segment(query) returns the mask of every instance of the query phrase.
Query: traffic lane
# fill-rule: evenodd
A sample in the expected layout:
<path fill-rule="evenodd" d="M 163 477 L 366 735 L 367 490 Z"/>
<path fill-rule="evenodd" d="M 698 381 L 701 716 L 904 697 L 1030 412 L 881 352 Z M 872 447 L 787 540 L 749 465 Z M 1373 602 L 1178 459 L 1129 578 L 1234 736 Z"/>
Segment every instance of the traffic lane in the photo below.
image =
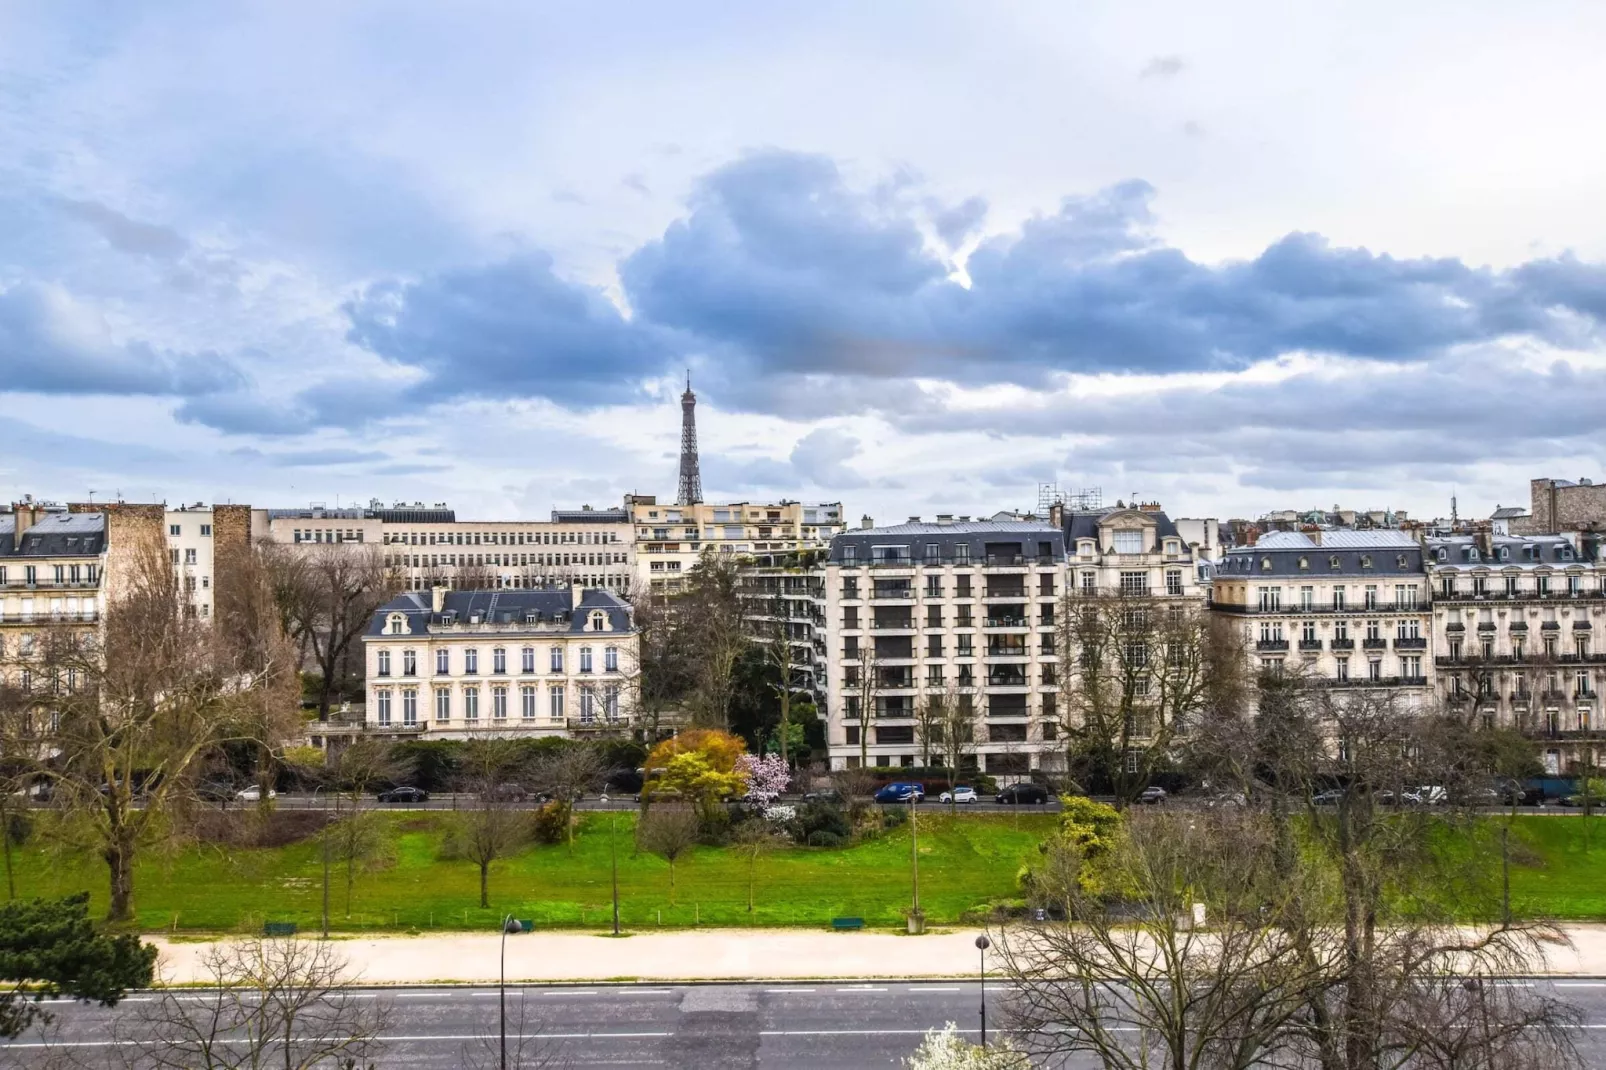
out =
<path fill-rule="evenodd" d="M 945 813 L 998 812 L 1010 813 L 1055 812 L 1061 808 L 1057 798 L 1043 804 L 1000 804 L 989 800 L 976 803 L 951 805 L 929 798 L 918 806 L 921 812 L 941 811 Z M 362 809 L 399 810 L 450 810 L 471 808 L 477 799 L 474 795 L 441 793 L 421 803 L 383 803 L 369 797 L 361 802 Z M 328 810 L 353 808 L 350 799 L 337 803 L 329 798 L 287 794 L 278 795 L 276 801 L 282 808 Z M 577 809 L 587 811 L 634 811 L 640 809 L 640 803 L 629 796 L 611 796 L 605 800 L 596 797 L 584 798 L 575 804 Z M 540 801 L 529 799 L 508 804 L 515 808 L 533 809 L 541 805 Z M 793 806 L 802 806 L 801 799 L 783 797 L 778 803 Z"/>
<path fill-rule="evenodd" d="M 980 987 L 974 982 L 887 982 L 671 986 L 667 985 L 523 986 L 508 989 L 510 1034 L 574 1067 L 639 1066 L 687 1067 L 840 1068 L 899 1065 L 927 1031 L 953 1021 L 974 1038 L 979 1026 Z M 383 1065 L 430 1070 L 461 1065 L 465 1049 L 497 1034 L 499 993 L 495 987 L 356 991 L 358 998 L 382 1002 L 390 1008 Z M 1606 1065 L 1606 979 L 1502 982 L 1545 989 L 1577 1006 L 1586 1020 L 1578 1040 L 1588 1065 Z M 113 1037 L 112 1022 L 132 1005 L 113 1010 L 57 1004 L 63 1044 L 95 1051 Z M 1011 986 L 991 981 L 987 986 L 989 1015 L 996 1031 L 1003 1023 Z M 207 996 L 190 990 L 179 998 L 200 1001 Z M 150 993 L 137 993 L 129 1004 L 155 999 Z M 29 1047 L 14 1050 L 26 1066 Z"/>

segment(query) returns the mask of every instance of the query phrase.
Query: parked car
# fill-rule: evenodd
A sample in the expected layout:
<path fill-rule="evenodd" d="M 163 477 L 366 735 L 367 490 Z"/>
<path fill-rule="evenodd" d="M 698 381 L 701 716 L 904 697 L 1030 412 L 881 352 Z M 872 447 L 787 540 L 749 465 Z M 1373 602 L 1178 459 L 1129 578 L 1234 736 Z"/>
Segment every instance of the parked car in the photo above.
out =
<path fill-rule="evenodd" d="M 1332 789 L 1322 792 L 1312 797 L 1312 804 L 1316 806 L 1338 806 L 1344 799 L 1347 793 L 1342 789 Z"/>
<path fill-rule="evenodd" d="M 1002 788 L 995 797 L 995 802 L 1001 804 L 1046 804 L 1049 800 L 1049 794 L 1046 789 L 1039 785 L 1028 783 L 1018 783 Z"/>
<path fill-rule="evenodd" d="M 1137 798 L 1136 802 L 1141 805 L 1158 805 L 1164 803 L 1168 796 L 1166 791 L 1158 786 L 1151 786 L 1144 789 Z"/>
<path fill-rule="evenodd" d="M 1572 808 L 1584 808 L 1586 804 L 1586 796 L 1582 794 L 1572 794 L 1557 799 L 1557 805 Z M 1592 796 L 1587 800 L 1589 808 L 1594 809 L 1606 810 L 1606 798 L 1599 796 Z"/>
<path fill-rule="evenodd" d="M 513 782 L 505 782 L 495 785 L 490 791 L 491 797 L 501 800 L 519 802 L 525 801 L 528 794 L 524 786 Z"/>
<path fill-rule="evenodd" d="M 1245 794 L 1240 792 L 1219 793 L 1208 800 L 1207 807 L 1212 808 L 1229 808 L 1244 807 L 1248 805 L 1248 800 Z"/>
<path fill-rule="evenodd" d="M 429 793 L 423 789 L 413 786 L 402 785 L 378 793 L 377 801 L 383 803 L 424 803 L 429 799 Z"/>
<path fill-rule="evenodd" d="M 1448 792 L 1442 786 L 1430 785 L 1424 785 L 1403 794 L 1404 801 L 1417 805 L 1425 805 L 1430 806 L 1441 805 L 1448 801 Z"/>
<path fill-rule="evenodd" d="M 828 805 L 841 805 L 843 801 L 843 796 L 836 788 L 806 792 L 801 797 L 802 803 L 807 804 L 814 803 Z"/>
<path fill-rule="evenodd" d="M 978 803 L 978 795 L 973 787 L 960 785 L 953 788 L 949 791 L 945 791 L 938 797 L 942 803 L 968 804 Z"/>
<path fill-rule="evenodd" d="M 235 798 L 240 801 L 253 802 L 260 801 L 262 797 L 260 785 L 253 785 L 237 791 Z M 267 798 L 272 799 L 277 797 L 277 791 L 269 789 Z"/>
<path fill-rule="evenodd" d="M 911 782 L 894 782 L 886 785 L 875 793 L 874 798 L 875 803 L 906 803 L 912 800 L 917 803 L 923 801 L 925 794 L 922 784 Z"/>

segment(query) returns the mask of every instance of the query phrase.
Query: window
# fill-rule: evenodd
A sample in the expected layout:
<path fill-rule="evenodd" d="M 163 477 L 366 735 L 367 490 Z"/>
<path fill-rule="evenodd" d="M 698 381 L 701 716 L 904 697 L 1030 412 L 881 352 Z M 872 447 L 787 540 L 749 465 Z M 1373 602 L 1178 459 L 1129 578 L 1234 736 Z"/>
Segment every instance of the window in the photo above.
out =
<path fill-rule="evenodd" d="M 200 527 L 200 535 L 203 537 L 210 537 L 212 534 L 212 525 L 208 524 L 202 524 Z"/>
<path fill-rule="evenodd" d="M 924 558 L 927 563 L 936 563 L 940 561 L 940 544 L 936 543 L 926 543 L 924 550 Z"/>
<path fill-rule="evenodd" d="M 856 548 L 852 543 L 843 545 L 843 553 L 842 560 L 844 564 L 851 565 L 856 563 Z"/>
<path fill-rule="evenodd" d="M 1349 667 L 1349 659 L 1346 657 L 1340 657 L 1335 659 L 1336 667 L 1336 679 L 1342 681 L 1346 681 L 1350 678 Z"/>
<path fill-rule="evenodd" d="M 562 673 L 564 670 L 563 647 L 559 646 L 552 646 L 549 651 L 549 671 L 553 673 Z"/>
<path fill-rule="evenodd" d="M 435 698 L 434 717 L 437 722 L 449 722 L 451 717 L 451 691 L 446 688 L 440 688 L 435 691 Z"/>
<path fill-rule="evenodd" d="M 179 537 L 181 534 L 181 525 L 177 524 L 169 524 L 169 535 L 172 537 Z"/>
<path fill-rule="evenodd" d="M 1396 623 L 1396 639 L 1403 640 L 1412 640 L 1420 638 L 1420 620 L 1414 619 L 1401 620 Z"/>
<path fill-rule="evenodd" d="M 479 717 L 479 686 L 466 686 L 464 690 L 464 721 L 469 722 L 477 722 Z"/>
<path fill-rule="evenodd" d="M 1148 573 L 1141 571 L 1123 571 L 1119 573 L 1120 593 L 1131 595 L 1146 595 L 1148 591 Z"/>
<path fill-rule="evenodd" d="M 1421 666 L 1421 656 L 1413 656 L 1401 657 L 1402 676 L 1410 680 L 1420 679 L 1422 675 Z"/>
<path fill-rule="evenodd" d="M 579 672 L 585 674 L 591 673 L 593 669 L 593 654 L 591 646 L 583 646 L 579 648 Z"/>
<path fill-rule="evenodd" d="M 1363 608 L 1369 610 L 1378 609 L 1378 590 L 1376 585 L 1366 585 L 1364 589 L 1363 600 Z"/>
<path fill-rule="evenodd" d="M 415 650 L 408 649 L 403 652 L 403 660 L 402 675 L 411 677 L 417 675 L 417 655 Z"/>
<path fill-rule="evenodd" d="M 1375 620 L 1370 620 L 1366 622 L 1365 631 L 1365 639 L 1369 642 L 1377 642 L 1381 640 L 1380 625 L 1379 621 Z"/>
<path fill-rule="evenodd" d="M 506 674 L 506 649 L 503 647 L 495 647 L 493 650 L 493 674 Z"/>
<path fill-rule="evenodd" d="M 534 685 L 525 684 L 520 686 L 521 716 L 523 720 L 535 720 L 537 707 L 536 689 Z"/>
<path fill-rule="evenodd" d="M 549 689 L 549 718 L 554 721 L 562 721 L 565 715 L 564 704 L 564 687 L 560 685 L 551 685 Z"/>
<path fill-rule="evenodd" d="M 1179 596 L 1183 594 L 1182 571 L 1178 569 L 1167 569 L 1166 574 L 1166 593 L 1171 596 Z"/>
<path fill-rule="evenodd" d="M 1334 639 L 1337 641 L 1348 641 L 1349 637 L 1348 632 L 1348 621 L 1340 620 L 1334 623 Z"/>
<path fill-rule="evenodd" d="M 609 684 L 603 688 L 603 712 L 606 719 L 611 722 L 619 720 L 619 703 L 620 687 L 616 684 Z"/>
<path fill-rule="evenodd" d="M 1090 595 L 1096 590 L 1096 573 L 1091 571 L 1085 571 L 1081 573 L 1081 590 L 1084 595 Z"/>
<path fill-rule="evenodd" d="M 1371 659 L 1368 663 L 1368 680 L 1377 681 L 1382 679 L 1381 664 L 1381 660 L 1377 659 Z"/>
<path fill-rule="evenodd" d="M 389 689 L 381 689 L 376 692 L 377 716 L 377 723 L 382 726 L 390 726 L 392 717 L 391 694 Z"/>
<path fill-rule="evenodd" d="M 1304 585 L 1300 587 L 1300 595 L 1299 608 L 1303 611 L 1308 611 L 1314 608 L 1314 587 L 1310 585 Z"/>
<path fill-rule="evenodd" d="M 1311 620 L 1305 620 L 1301 626 L 1301 642 L 1306 643 L 1313 643 L 1318 641 L 1316 631 L 1316 623 Z"/>
<path fill-rule="evenodd" d="M 197 564 L 197 551 L 193 548 L 186 548 L 184 552 L 184 563 L 187 565 L 193 565 Z"/>
<path fill-rule="evenodd" d="M 524 646 L 521 652 L 521 671 L 524 673 L 533 673 L 536 671 L 535 662 L 535 648 L 532 646 Z"/>
<path fill-rule="evenodd" d="M 499 721 L 506 720 L 507 716 L 508 696 L 508 686 L 499 684 L 492 687 L 492 718 Z"/>
<path fill-rule="evenodd" d="M 1260 642 L 1282 642 L 1284 638 L 1281 622 L 1267 621 L 1261 621 L 1259 630 Z"/>
<path fill-rule="evenodd" d="M 956 564 L 968 564 L 970 560 L 970 552 L 971 548 L 969 543 L 962 542 L 955 545 L 955 554 L 954 559 Z"/>
<path fill-rule="evenodd" d="M 377 652 L 376 661 L 376 674 L 382 677 L 391 675 L 391 653 L 387 650 L 381 650 Z"/>
<path fill-rule="evenodd" d="M 609 646 L 604 649 L 604 671 L 609 672 L 618 672 L 618 647 Z"/>
<path fill-rule="evenodd" d="M 580 711 L 579 709 L 581 724 L 592 724 L 595 719 L 595 695 L 591 685 L 584 685 L 579 688 Z"/>
<path fill-rule="evenodd" d="M 464 651 L 464 672 L 468 675 L 477 675 L 478 669 L 477 648 L 466 648 Z"/>
<path fill-rule="evenodd" d="M 1258 588 L 1259 609 L 1264 612 L 1269 611 L 1281 611 L 1281 587 L 1271 586 L 1263 586 Z"/>
<path fill-rule="evenodd" d="M 403 724 L 407 726 L 416 726 L 418 722 L 418 693 L 416 688 L 407 688 L 402 690 L 402 710 Z"/>
<path fill-rule="evenodd" d="M 437 649 L 436 656 L 435 672 L 439 675 L 449 675 L 450 671 L 449 649 Z"/>
<path fill-rule="evenodd" d="M 1113 532 L 1112 543 L 1114 551 L 1119 554 L 1140 554 L 1144 552 L 1143 545 L 1143 533 L 1139 530 L 1118 530 Z"/>

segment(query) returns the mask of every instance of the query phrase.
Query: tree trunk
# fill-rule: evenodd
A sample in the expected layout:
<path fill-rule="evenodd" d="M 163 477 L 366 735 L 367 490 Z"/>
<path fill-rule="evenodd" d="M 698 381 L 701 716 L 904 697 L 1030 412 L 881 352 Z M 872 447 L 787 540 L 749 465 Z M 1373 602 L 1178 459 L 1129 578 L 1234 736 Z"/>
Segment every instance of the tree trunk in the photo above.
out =
<path fill-rule="evenodd" d="M 669 868 L 670 901 L 672 907 L 675 903 L 675 899 L 674 860 L 670 858 L 668 862 Z"/>
<path fill-rule="evenodd" d="M 8 814 L 7 819 L 7 826 L 4 830 L 4 861 L 6 872 L 8 902 L 16 899 L 13 868 L 12 845 L 9 823 L 10 819 Z"/>
<path fill-rule="evenodd" d="M 118 832 L 102 852 L 108 866 L 110 882 L 110 899 L 107 915 L 107 922 L 124 922 L 133 920 L 134 887 L 133 882 L 133 864 L 135 851 L 130 837 Z"/>
<path fill-rule="evenodd" d="M 485 909 L 489 908 L 488 893 L 488 878 L 489 862 L 483 861 L 479 864 L 480 888 L 480 908 Z"/>

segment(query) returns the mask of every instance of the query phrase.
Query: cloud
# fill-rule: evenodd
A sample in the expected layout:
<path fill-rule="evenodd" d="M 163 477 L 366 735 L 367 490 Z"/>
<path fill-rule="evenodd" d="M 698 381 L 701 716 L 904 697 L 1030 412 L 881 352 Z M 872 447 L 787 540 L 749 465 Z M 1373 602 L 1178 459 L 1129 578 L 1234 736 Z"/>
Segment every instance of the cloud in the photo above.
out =
<path fill-rule="evenodd" d="M 638 173 L 632 173 L 625 176 L 620 182 L 623 186 L 645 197 L 651 197 L 652 191 L 646 182 L 643 176 Z"/>
<path fill-rule="evenodd" d="M 1168 79 L 1176 76 L 1183 72 L 1186 67 L 1186 62 L 1180 55 L 1151 56 L 1140 72 L 1139 77 L 1144 79 L 1153 78 Z"/>
<path fill-rule="evenodd" d="M 114 248 L 127 254 L 167 260 L 176 259 L 189 250 L 189 242 L 172 228 L 138 221 L 95 201 L 63 199 L 60 203 L 65 213 L 88 224 Z"/>
<path fill-rule="evenodd" d="M 118 339 L 100 314 L 57 287 L 23 282 L 0 292 L 0 353 L 4 358 L 3 389 L 58 394 L 160 395 L 202 395 L 239 386 L 245 379 L 233 362 L 215 353 L 182 353 L 159 350 L 144 341 Z"/>
<path fill-rule="evenodd" d="M 295 450 L 264 454 L 267 463 L 282 467 L 319 467 L 355 464 L 388 460 L 390 455 L 380 451 L 345 448 L 325 448 L 321 449 Z"/>
<path fill-rule="evenodd" d="M 793 469 L 807 481 L 823 488 L 853 489 L 865 486 L 868 480 L 847 464 L 860 453 L 860 442 L 855 436 L 833 428 L 818 428 L 809 433 L 797 442 L 789 457 Z"/>
<path fill-rule="evenodd" d="M 561 404 L 580 407 L 623 402 L 637 395 L 640 380 L 665 372 L 670 366 L 669 351 L 655 334 L 626 320 L 599 290 L 558 278 L 547 255 L 531 253 L 493 264 L 430 275 L 414 282 L 388 281 L 371 285 L 344 306 L 350 322 L 348 340 L 400 366 L 424 373 L 409 395 L 413 404 L 430 404 L 458 397 L 545 397 Z"/>

